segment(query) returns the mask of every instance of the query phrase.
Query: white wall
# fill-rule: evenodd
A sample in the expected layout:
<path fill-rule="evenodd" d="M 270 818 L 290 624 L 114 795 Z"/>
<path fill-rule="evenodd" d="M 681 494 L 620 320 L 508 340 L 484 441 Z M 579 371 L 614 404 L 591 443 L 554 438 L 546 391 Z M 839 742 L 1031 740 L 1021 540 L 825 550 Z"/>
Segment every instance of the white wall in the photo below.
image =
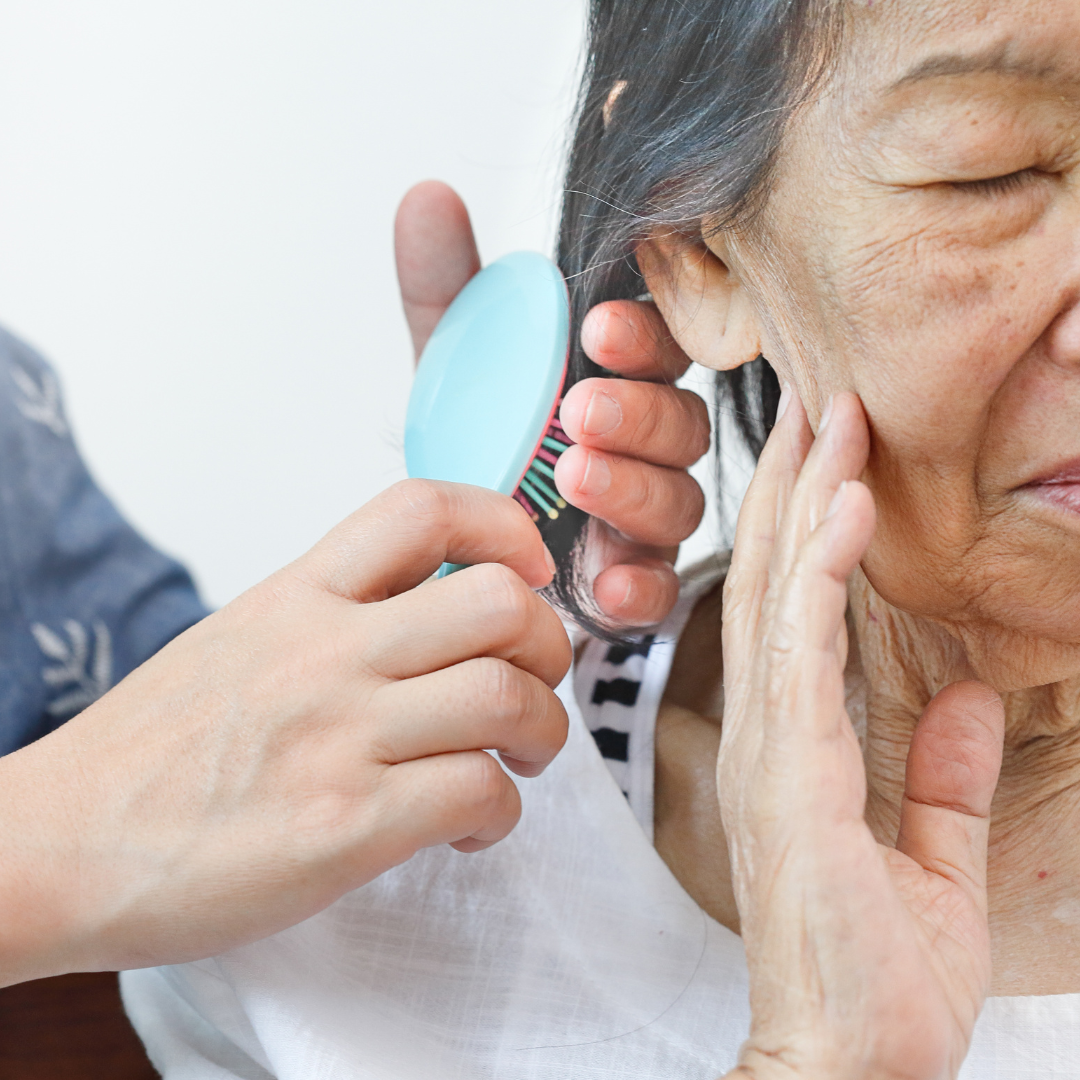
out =
<path fill-rule="evenodd" d="M 192 566 L 208 599 L 218 605 L 297 555 L 350 511 L 404 473 L 400 441 L 412 361 L 393 274 L 391 228 L 397 200 L 417 180 L 437 176 L 457 185 L 472 209 L 485 260 L 522 247 L 551 250 L 560 168 L 581 43 L 584 0 L 94 0 L 6 0 L 0 11 L 0 321 L 42 349 L 62 373 L 77 437 L 98 479 L 145 534 Z"/>
<path fill-rule="evenodd" d="M 403 473 L 400 440 L 412 362 L 393 277 L 391 226 L 397 199 L 416 180 L 437 175 L 456 185 L 472 208 L 485 260 L 519 247 L 550 249 L 561 152 L 581 40 L 582 0 L 94 0 L 7 0 L 0 11 L 0 321 L 42 349 L 61 371 L 78 440 L 100 481 L 148 536 L 192 565 L 209 599 L 219 604 L 298 554 L 347 513 Z"/>

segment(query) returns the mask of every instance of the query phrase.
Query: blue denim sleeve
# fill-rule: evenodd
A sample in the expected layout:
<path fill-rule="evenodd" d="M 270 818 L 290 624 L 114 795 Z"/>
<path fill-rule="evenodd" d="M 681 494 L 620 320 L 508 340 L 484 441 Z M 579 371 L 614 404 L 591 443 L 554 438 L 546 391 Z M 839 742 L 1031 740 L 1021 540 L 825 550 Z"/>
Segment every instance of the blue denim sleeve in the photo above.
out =
<path fill-rule="evenodd" d="M 102 695 L 111 686 L 207 613 L 186 570 L 141 539 L 94 483 L 71 438 L 56 377 L 42 358 L 26 345 L 0 329 L 0 753 L 8 753 L 48 733 Z"/>

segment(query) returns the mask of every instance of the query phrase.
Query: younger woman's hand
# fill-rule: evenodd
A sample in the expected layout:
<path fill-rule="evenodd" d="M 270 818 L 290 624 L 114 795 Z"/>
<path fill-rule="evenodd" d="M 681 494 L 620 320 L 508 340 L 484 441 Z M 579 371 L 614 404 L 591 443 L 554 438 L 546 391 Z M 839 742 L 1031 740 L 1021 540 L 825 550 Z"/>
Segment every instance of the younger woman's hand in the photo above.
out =
<path fill-rule="evenodd" d="M 302 558 L 186 632 L 75 719 L 40 741 L 0 760 L 0 830 L 5 836 L 0 871 L 0 985 L 67 971 L 140 967 L 208 956 L 293 925 L 430 845 L 447 844 L 469 853 L 494 844 L 513 828 L 521 811 L 517 788 L 487 750 L 498 750 L 506 767 L 525 777 L 537 776 L 564 744 L 568 720 L 553 690 L 569 668 L 571 648 L 558 616 L 532 591 L 549 583 L 554 567 L 529 517 L 514 500 L 478 488 L 407 480 L 374 499 Z M 445 579 L 423 582 L 445 561 L 472 564 Z"/>
<path fill-rule="evenodd" d="M 870 542 L 875 511 L 869 490 L 857 480 L 867 460 L 869 435 L 858 397 L 842 393 L 814 439 L 803 408 L 794 396 L 769 439 L 740 515 L 732 567 L 724 595 L 725 708 L 717 782 L 750 972 L 752 1029 L 733 1077 L 937 1080 L 957 1075 L 991 980 L 985 869 L 990 809 L 1001 761 L 1004 719 L 998 695 L 979 683 L 954 683 L 931 700 L 912 737 L 896 847 L 878 844 L 863 819 L 867 787 L 861 750 L 846 712 L 844 695 L 846 580 Z"/>
<path fill-rule="evenodd" d="M 594 597 L 601 611 L 616 624 L 639 627 L 663 621 L 678 596 L 678 581 L 672 567 L 680 544 L 699 525 L 705 504 L 701 489 L 685 470 L 708 450 L 710 433 L 707 409 L 698 396 L 672 385 L 690 363 L 669 333 L 653 303 L 613 300 L 591 310 L 582 329 L 582 345 L 589 358 L 623 379 L 588 379 L 572 387 L 562 404 L 561 421 L 576 445 L 563 454 L 556 469 L 556 484 L 564 499 L 595 517 L 597 529 L 590 539 L 599 571 L 593 581 Z M 418 357 L 443 312 L 481 266 L 466 207 L 448 185 L 430 181 L 416 186 L 403 198 L 396 224 L 397 264 L 404 308 Z"/>

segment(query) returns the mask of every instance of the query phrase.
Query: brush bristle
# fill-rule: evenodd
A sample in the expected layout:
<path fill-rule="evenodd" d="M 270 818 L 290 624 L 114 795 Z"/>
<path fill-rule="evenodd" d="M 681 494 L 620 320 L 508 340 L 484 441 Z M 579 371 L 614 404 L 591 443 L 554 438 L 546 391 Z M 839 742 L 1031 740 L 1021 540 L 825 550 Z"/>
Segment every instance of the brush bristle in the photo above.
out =
<path fill-rule="evenodd" d="M 534 522 L 539 522 L 542 516 L 555 521 L 567 505 L 556 489 L 554 479 L 554 467 L 562 453 L 572 444 L 556 415 L 552 420 L 541 441 L 533 460 L 513 496 L 526 510 Z"/>

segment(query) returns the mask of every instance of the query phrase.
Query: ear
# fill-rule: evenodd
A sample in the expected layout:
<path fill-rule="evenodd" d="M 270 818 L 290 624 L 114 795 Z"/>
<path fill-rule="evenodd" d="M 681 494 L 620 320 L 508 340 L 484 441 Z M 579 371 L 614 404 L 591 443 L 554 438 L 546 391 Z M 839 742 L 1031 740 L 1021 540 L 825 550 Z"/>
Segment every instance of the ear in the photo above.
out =
<path fill-rule="evenodd" d="M 761 336 L 757 319 L 745 288 L 734 273 L 700 238 L 695 243 L 676 233 L 670 232 L 653 236 L 639 244 L 636 250 L 638 265 L 652 296 L 672 335 L 690 358 L 701 365 L 717 370 L 733 369 L 754 359 L 761 353 Z"/>

